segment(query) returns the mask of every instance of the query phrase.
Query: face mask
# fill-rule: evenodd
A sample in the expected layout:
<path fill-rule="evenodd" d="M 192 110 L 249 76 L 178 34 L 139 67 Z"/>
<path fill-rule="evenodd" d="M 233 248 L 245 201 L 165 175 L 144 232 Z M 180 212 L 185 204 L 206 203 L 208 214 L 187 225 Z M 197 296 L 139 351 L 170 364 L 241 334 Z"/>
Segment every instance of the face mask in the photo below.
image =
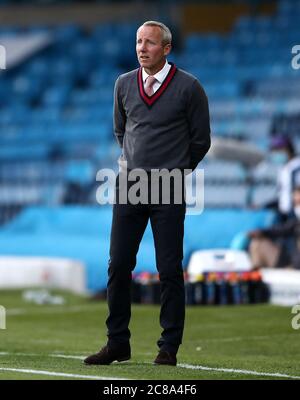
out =
<path fill-rule="evenodd" d="M 298 205 L 294 207 L 294 212 L 298 220 L 299 219 L 300 221 L 300 205 Z"/>
<path fill-rule="evenodd" d="M 275 151 L 270 154 L 270 159 L 273 164 L 279 165 L 283 165 L 287 163 L 288 161 L 288 154 L 284 151 Z"/>

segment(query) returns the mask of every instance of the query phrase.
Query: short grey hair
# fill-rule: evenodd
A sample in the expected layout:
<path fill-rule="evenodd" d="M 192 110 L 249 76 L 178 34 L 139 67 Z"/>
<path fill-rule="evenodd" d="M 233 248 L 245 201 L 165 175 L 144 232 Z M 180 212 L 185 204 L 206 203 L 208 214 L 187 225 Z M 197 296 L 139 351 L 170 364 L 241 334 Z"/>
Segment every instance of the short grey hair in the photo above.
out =
<path fill-rule="evenodd" d="M 152 20 L 150 20 L 145 22 L 138 28 L 137 32 L 142 26 L 156 26 L 160 28 L 162 33 L 162 44 L 164 45 L 171 44 L 172 40 L 172 35 L 170 29 L 164 24 L 160 22 Z"/>

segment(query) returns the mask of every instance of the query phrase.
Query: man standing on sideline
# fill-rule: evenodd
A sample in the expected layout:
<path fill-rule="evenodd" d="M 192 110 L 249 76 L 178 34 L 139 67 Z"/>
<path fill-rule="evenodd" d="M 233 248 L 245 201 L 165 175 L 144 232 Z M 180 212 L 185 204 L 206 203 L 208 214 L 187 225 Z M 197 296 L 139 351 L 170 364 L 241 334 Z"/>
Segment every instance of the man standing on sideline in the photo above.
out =
<path fill-rule="evenodd" d="M 123 170 L 141 169 L 149 175 L 152 170 L 181 170 L 184 184 L 184 176 L 187 170 L 194 170 L 210 148 L 210 130 L 208 101 L 203 88 L 195 77 L 180 69 L 165 59 L 171 50 L 171 32 L 164 24 L 154 21 L 147 21 L 137 29 L 136 51 L 140 67 L 118 77 L 115 85 L 114 98 L 114 127 L 116 138 L 123 152 L 119 160 L 120 170 L 116 183 L 116 196 L 121 191 L 120 176 Z M 157 267 L 161 284 L 161 300 L 160 323 L 163 330 L 160 338 L 157 342 L 159 351 L 154 364 L 176 365 L 177 360 L 176 356 L 183 337 L 185 314 L 185 294 L 182 264 L 183 250 L 184 223 L 186 208 L 184 196 L 180 204 L 174 201 L 175 188 L 171 187 L 171 204 L 162 203 L 160 198 L 159 204 L 130 204 L 121 204 L 117 200 L 113 207 L 113 217 L 110 241 L 110 255 L 108 273 L 107 295 L 109 314 L 106 321 L 108 341 L 106 345 L 97 353 L 85 358 L 85 363 L 91 365 L 106 365 L 116 361 L 125 361 L 131 358 L 129 321 L 131 316 L 131 275 L 136 263 L 137 252 L 149 219 L 154 237 Z M 133 182 L 128 182 L 129 188 Z"/>

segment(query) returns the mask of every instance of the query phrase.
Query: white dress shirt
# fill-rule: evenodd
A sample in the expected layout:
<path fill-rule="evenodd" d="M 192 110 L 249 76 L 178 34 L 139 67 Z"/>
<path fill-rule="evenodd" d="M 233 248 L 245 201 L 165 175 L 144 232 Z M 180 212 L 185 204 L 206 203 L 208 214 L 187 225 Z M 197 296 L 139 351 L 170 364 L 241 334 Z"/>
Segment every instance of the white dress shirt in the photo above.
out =
<path fill-rule="evenodd" d="M 157 81 L 154 83 L 153 88 L 154 93 L 157 91 L 166 77 L 171 67 L 171 65 L 169 65 L 166 59 L 166 62 L 163 68 L 153 76 L 155 77 Z M 142 77 L 144 86 L 145 88 L 145 84 L 147 77 L 148 79 L 149 73 L 148 75 L 143 67 L 142 72 Z"/>
<path fill-rule="evenodd" d="M 279 196 L 279 210 L 283 213 L 288 213 L 292 211 L 293 205 L 293 196 L 292 194 L 295 187 L 299 185 L 300 181 L 300 157 L 295 157 L 288 162 L 288 163 L 284 165 L 280 171 L 278 176 Z"/>

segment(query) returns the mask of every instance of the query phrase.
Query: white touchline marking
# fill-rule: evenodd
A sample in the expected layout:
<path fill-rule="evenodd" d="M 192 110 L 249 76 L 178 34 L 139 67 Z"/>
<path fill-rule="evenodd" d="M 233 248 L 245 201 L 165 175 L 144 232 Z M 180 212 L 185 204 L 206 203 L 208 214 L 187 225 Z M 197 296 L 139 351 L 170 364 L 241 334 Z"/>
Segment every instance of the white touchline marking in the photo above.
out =
<path fill-rule="evenodd" d="M 112 377 L 108 377 L 92 375 L 83 375 L 67 373 L 57 372 L 39 370 L 25 369 L 8 368 L 4 368 L 0 367 L 0 371 L 5 371 L 18 372 L 32 374 L 41 375 L 62 377 L 77 378 L 85 379 L 106 380 L 126 380 L 126 378 Z"/>
<path fill-rule="evenodd" d="M 0 356 L 37 356 L 41 357 L 42 356 L 46 357 L 59 358 L 72 359 L 83 360 L 87 357 L 86 356 L 72 355 L 58 354 L 60 353 L 51 354 L 25 353 L 14 353 L 4 352 L 0 352 Z"/>
<path fill-rule="evenodd" d="M 197 342 L 198 343 L 200 344 L 205 343 L 218 342 L 216 343 L 223 342 L 233 342 L 237 341 L 258 340 L 269 340 L 274 338 L 285 337 L 291 337 L 292 335 L 296 336 L 297 334 L 290 332 L 291 333 L 281 334 L 277 334 L 260 336 L 256 336 L 238 337 L 218 338 L 200 339 Z M 192 341 L 194 342 L 196 343 L 196 341 Z"/>
<path fill-rule="evenodd" d="M 199 365 L 195 365 L 183 363 L 178 363 L 177 367 L 188 369 L 208 371 L 212 371 L 230 373 L 261 376 L 266 376 L 282 378 L 296 379 L 300 379 L 300 376 L 296 376 L 280 373 L 258 372 L 258 371 L 238 369 L 228 368 L 220 368 L 203 366 Z M 58 354 L 47 354 L 43 356 L 46 356 L 56 358 L 60 358 L 73 359 L 84 360 L 85 356 L 72 355 Z M 31 356 L 41 356 L 44 354 L 24 353 L 18 353 L 0 352 L 0 356 L 3 355 L 10 355 Z M 99 379 L 127 379 L 123 378 L 112 377 L 114 378 L 96 377 Z M 153 363 L 145 362 L 141 364 L 153 365 Z M 0 370 L 5 370 L 4 368 L 0 368 Z M 93 377 L 88 379 L 94 379 Z M 86 377 L 85 375 L 82 377 Z"/>
<path fill-rule="evenodd" d="M 31 356 L 37 356 L 42 357 L 40 356 L 47 357 L 57 358 L 74 359 L 83 360 L 87 357 L 86 356 L 72 355 L 58 354 L 60 353 L 51 354 L 47 354 L 39 353 L 41 354 L 35 353 L 14 353 L 4 352 L 0 352 L 0 356 Z"/>
<path fill-rule="evenodd" d="M 267 373 L 248 370 L 237 369 L 217 368 L 207 367 L 198 365 L 182 364 L 177 364 L 178 367 L 189 369 L 195 369 L 211 371 L 216 371 L 232 373 L 232 372 L 236 373 L 263 376 L 269 376 L 285 378 L 296 379 L 300 379 L 300 376 L 293 376 L 281 373 Z M 57 354 L 49 354 L 50 357 L 68 358 L 71 359 L 83 359 L 86 357 L 82 356 L 71 355 Z M 146 363 L 149 364 L 153 364 L 151 363 Z"/>
<path fill-rule="evenodd" d="M 97 304 L 93 303 L 95 304 L 89 304 L 73 306 L 65 307 L 67 306 L 55 306 L 41 305 L 36 307 L 36 308 L 25 309 L 19 308 L 13 309 L 7 309 L 6 314 L 6 315 L 15 316 L 27 314 L 35 314 L 54 313 L 68 313 L 84 311 L 94 311 L 94 309 L 96 309 L 100 308 L 106 304 L 97 303 Z"/>
<path fill-rule="evenodd" d="M 24 310 L 20 309 L 9 309 L 6 311 L 6 315 L 10 315 L 13 316 L 18 315 L 22 315 L 24 314 Z"/>
<path fill-rule="evenodd" d="M 75 359 L 82 360 L 86 358 L 83 356 L 70 355 L 58 354 L 49 354 L 50 357 L 58 358 Z"/>
<path fill-rule="evenodd" d="M 4 352 L 0 352 L 0 356 L 28 356 L 43 356 L 43 354 L 31 353 L 20 353 L 18 352 L 14 353 Z"/>
<path fill-rule="evenodd" d="M 183 364 L 177 364 L 177 366 L 182 368 L 198 370 L 211 371 L 217 371 L 229 373 L 233 373 L 250 375 L 265 376 L 284 378 L 296 379 L 300 379 L 300 376 L 295 376 L 279 373 L 272 373 L 262 372 L 247 370 L 239 369 L 219 368 L 209 367 L 197 365 Z"/>

